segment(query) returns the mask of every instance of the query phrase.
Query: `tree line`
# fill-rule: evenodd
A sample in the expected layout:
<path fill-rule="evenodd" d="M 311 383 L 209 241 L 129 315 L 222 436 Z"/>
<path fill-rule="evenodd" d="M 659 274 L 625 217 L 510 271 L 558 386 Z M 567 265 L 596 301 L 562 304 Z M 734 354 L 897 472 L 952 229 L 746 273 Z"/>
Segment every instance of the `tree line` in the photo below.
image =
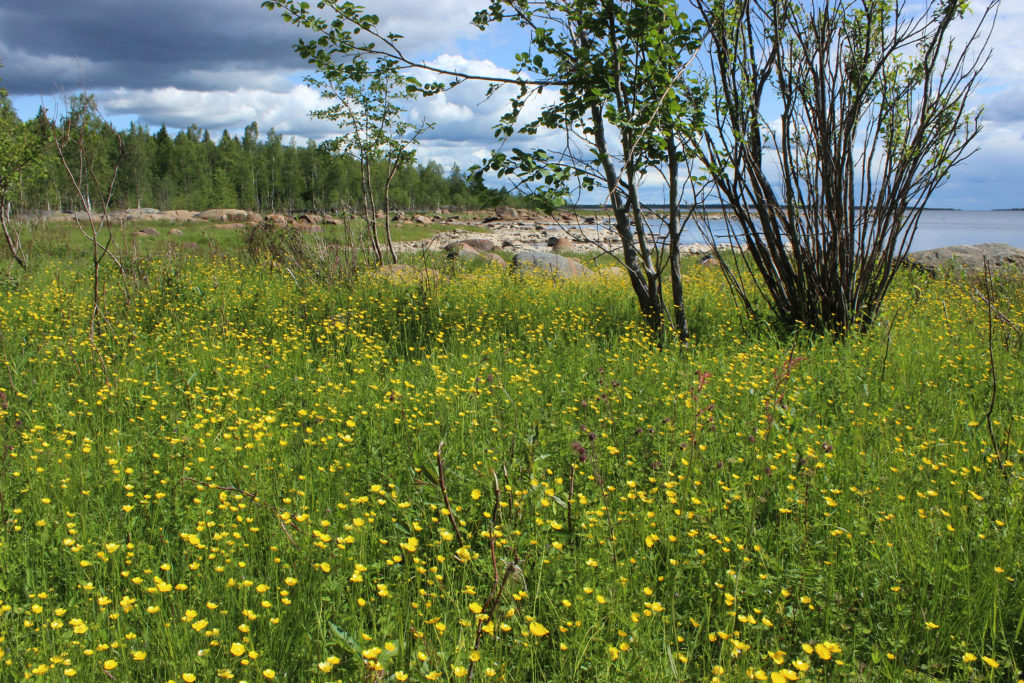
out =
<path fill-rule="evenodd" d="M 127 130 L 118 130 L 100 115 L 94 95 L 82 94 L 69 97 L 64 115 L 54 120 L 42 106 L 34 118 L 21 122 L 5 92 L 0 88 L 0 117 L 5 123 L 6 134 L 31 152 L 31 162 L 21 165 L 10 181 L 7 198 L 14 212 L 77 210 L 83 208 L 73 185 L 73 177 L 63 167 L 55 146 L 62 137 L 83 142 L 75 155 L 84 156 L 96 178 L 93 187 L 112 188 L 109 208 L 152 207 L 162 209 L 240 208 L 266 213 L 304 211 L 330 212 L 357 206 L 364 191 L 360 161 L 350 155 L 333 153 L 310 138 L 303 144 L 285 138 L 271 127 L 263 136 L 256 121 L 247 125 L 240 137 L 225 130 L 217 137 L 194 124 L 172 135 L 164 125 L 154 134 L 144 124 L 132 123 Z M 448 171 L 434 160 L 423 164 L 409 164 L 397 169 L 390 187 L 392 209 L 478 208 L 507 201 L 506 193 L 486 187 L 483 182 L 455 166 Z M 371 183 L 384 184 L 388 170 L 383 162 L 371 172 Z M 86 196 L 93 204 L 101 198 Z"/>

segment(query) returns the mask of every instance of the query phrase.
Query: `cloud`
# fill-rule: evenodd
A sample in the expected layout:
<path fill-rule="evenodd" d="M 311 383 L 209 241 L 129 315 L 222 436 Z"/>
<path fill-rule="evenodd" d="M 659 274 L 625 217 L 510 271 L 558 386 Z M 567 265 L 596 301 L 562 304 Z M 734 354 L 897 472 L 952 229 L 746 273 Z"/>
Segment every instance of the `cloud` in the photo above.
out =
<path fill-rule="evenodd" d="M 1015 85 L 999 92 L 989 98 L 984 110 L 983 120 L 987 123 L 1024 123 L 1024 85 Z"/>
<path fill-rule="evenodd" d="M 135 114 L 143 123 L 153 126 L 165 124 L 171 128 L 184 128 L 194 124 L 216 131 L 221 129 L 240 130 L 253 121 L 257 121 L 263 134 L 271 128 L 285 136 L 320 139 L 338 133 L 335 124 L 308 118 L 309 111 L 323 105 L 316 91 L 305 85 L 297 85 L 285 93 L 262 89 L 241 88 L 233 91 L 193 91 L 170 87 L 148 90 L 117 89 L 99 94 L 97 99 L 103 112 L 108 115 Z"/>
<path fill-rule="evenodd" d="M 385 33 L 396 33 L 403 36 L 403 44 L 410 54 L 430 57 L 427 53 L 434 54 L 452 48 L 457 39 L 481 35 L 480 31 L 470 24 L 474 14 L 488 6 L 487 0 L 435 0 L 428 2 L 405 0 L 376 0 L 367 4 L 374 13 L 381 17 L 381 27 Z"/>
<path fill-rule="evenodd" d="M 1009 126 L 991 124 L 985 128 L 976 140 L 977 152 L 962 164 L 952 169 L 949 181 L 937 190 L 929 206 L 936 207 L 951 207 L 969 209 L 1007 208 L 1024 208 L 1024 197 L 1021 192 L 1022 159 L 1024 159 L 1024 132 L 1019 125 Z"/>
<path fill-rule="evenodd" d="M 0 48 L 5 56 L 4 85 L 13 93 L 43 94 L 83 86 L 91 90 L 117 87 L 140 88 L 173 85 L 177 87 L 232 87 L 243 82 L 248 73 L 302 68 L 302 62 L 291 50 L 295 30 L 260 8 L 254 0 L 177 0 L 173 2 L 139 2 L 135 0 L 97 0 L 89 3 L 66 0 L 43 0 L 37 3 L 8 3 L 0 9 Z"/>
<path fill-rule="evenodd" d="M 1019 46 L 1020 37 L 1024 32 L 1024 2 L 1002 2 L 997 15 L 989 44 L 991 55 L 985 70 L 986 81 L 991 85 L 1001 86 L 1007 84 L 1020 83 L 1024 78 L 1024 63 Z M 984 2 L 975 2 L 976 10 L 973 15 L 967 15 L 964 20 L 971 27 L 970 19 L 975 26 L 980 16 L 978 10 Z"/>
<path fill-rule="evenodd" d="M 189 90 L 232 90 L 242 87 L 258 87 L 285 93 L 291 86 L 288 76 L 306 68 L 306 63 L 293 52 L 292 45 L 300 35 L 300 29 L 281 20 L 279 13 L 265 10 L 257 0 L 89 0 L 38 0 L 34 2 L 6 2 L 0 5 L 0 53 L 5 67 L 0 72 L 5 87 L 14 95 L 40 95 L 78 89 L 99 90 L 117 88 L 139 89 L 173 87 Z M 483 7 L 483 0 L 437 0 L 429 4 L 416 0 L 379 0 L 371 5 L 383 18 L 382 29 L 406 34 L 403 44 L 411 56 L 452 46 L 459 38 L 477 32 L 469 23 L 475 10 Z"/>

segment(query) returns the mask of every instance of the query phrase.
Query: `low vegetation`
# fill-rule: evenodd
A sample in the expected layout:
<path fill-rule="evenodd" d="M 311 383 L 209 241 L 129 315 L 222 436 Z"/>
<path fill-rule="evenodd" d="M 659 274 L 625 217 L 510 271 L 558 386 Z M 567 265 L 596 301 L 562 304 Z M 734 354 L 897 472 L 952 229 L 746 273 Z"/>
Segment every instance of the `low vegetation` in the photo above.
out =
<path fill-rule="evenodd" d="M 682 261 L 692 335 L 688 346 L 653 345 L 626 277 L 609 272 L 576 282 L 515 277 L 489 266 L 397 283 L 371 272 L 340 288 L 244 259 L 241 243 L 197 251 L 155 250 L 103 263 L 102 313 L 89 336 L 94 299 L 86 245 L 32 234 L 30 269 L 5 268 L 0 299 L 0 681 L 75 676 L 95 681 L 332 680 L 676 681 L 681 680 L 1016 680 L 1024 667 L 1024 484 L 1021 477 L 1024 303 L 1019 275 L 1003 273 L 986 283 L 901 272 L 874 325 L 839 342 L 800 332 L 779 338 L 742 317 L 719 270 Z"/>

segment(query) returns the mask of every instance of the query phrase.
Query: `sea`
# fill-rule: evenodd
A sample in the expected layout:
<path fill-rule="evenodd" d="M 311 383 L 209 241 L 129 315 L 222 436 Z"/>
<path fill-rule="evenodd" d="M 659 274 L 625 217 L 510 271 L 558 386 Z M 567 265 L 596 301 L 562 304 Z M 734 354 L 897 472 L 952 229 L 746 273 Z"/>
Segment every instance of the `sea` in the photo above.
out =
<path fill-rule="evenodd" d="M 965 210 L 924 210 L 922 214 L 909 251 L 915 251 L 967 244 L 1002 243 L 1024 249 L 1024 210 L 991 210 L 987 211 Z M 707 239 L 692 225 L 684 232 L 681 242 L 685 244 L 706 243 Z M 726 224 L 723 220 L 711 220 L 710 225 L 712 234 L 724 241 L 727 233 Z"/>

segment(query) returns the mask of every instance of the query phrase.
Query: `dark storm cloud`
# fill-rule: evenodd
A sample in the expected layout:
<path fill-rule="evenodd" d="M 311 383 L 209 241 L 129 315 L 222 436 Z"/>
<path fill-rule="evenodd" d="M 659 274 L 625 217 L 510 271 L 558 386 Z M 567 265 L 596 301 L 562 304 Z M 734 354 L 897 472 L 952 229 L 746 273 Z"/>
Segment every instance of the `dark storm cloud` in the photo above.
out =
<path fill-rule="evenodd" d="M 287 89 L 286 74 L 305 66 L 291 49 L 298 30 L 260 6 L 258 0 L 39 0 L 35 2 L 0 0 L 0 77 L 11 94 L 38 94 L 77 89 L 83 85 L 91 90 L 119 87 L 136 88 L 176 87 L 195 90 L 232 89 L 242 86 Z"/>

